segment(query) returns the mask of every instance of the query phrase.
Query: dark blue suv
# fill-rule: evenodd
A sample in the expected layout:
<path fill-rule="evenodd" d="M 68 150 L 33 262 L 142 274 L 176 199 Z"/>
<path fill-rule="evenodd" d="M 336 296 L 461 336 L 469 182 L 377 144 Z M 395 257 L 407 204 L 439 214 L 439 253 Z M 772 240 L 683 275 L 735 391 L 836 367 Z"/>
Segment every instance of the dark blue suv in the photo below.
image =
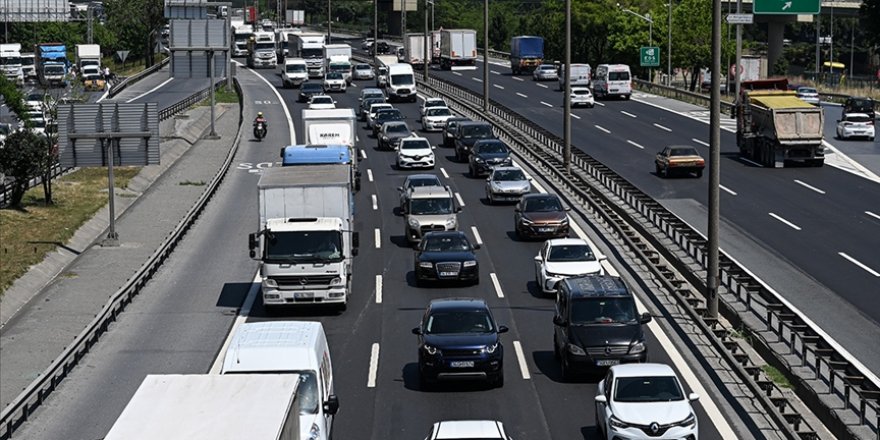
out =
<path fill-rule="evenodd" d="M 499 335 L 508 331 L 507 327 L 497 325 L 485 301 L 481 299 L 465 298 L 451 298 L 431 301 L 425 312 L 420 326 L 411 331 L 419 337 L 418 359 L 421 389 L 426 389 L 433 383 L 439 380 L 471 379 L 484 380 L 497 387 L 503 386 L 503 348 Z"/>

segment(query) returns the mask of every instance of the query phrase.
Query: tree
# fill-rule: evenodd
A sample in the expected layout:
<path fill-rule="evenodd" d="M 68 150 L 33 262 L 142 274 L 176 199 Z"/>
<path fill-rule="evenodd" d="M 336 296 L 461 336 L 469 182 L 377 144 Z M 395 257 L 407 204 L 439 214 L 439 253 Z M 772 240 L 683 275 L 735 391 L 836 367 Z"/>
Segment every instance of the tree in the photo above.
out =
<path fill-rule="evenodd" d="M 880 45 L 880 0 L 863 0 L 860 10 L 860 26 L 864 32 L 864 36 L 871 45 Z"/>
<path fill-rule="evenodd" d="M 14 179 L 9 204 L 13 208 L 22 209 L 21 201 L 28 187 L 28 181 L 40 172 L 48 149 L 46 138 L 35 134 L 29 130 L 13 132 L 7 138 L 3 148 L 0 148 L 0 171 Z"/>
<path fill-rule="evenodd" d="M 147 43 L 152 31 L 159 29 L 164 22 L 164 5 L 163 0 L 105 0 L 104 6 L 107 19 L 105 25 L 108 31 L 116 35 L 117 50 L 129 50 L 131 58 L 143 58 L 150 52 L 153 46 Z"/>

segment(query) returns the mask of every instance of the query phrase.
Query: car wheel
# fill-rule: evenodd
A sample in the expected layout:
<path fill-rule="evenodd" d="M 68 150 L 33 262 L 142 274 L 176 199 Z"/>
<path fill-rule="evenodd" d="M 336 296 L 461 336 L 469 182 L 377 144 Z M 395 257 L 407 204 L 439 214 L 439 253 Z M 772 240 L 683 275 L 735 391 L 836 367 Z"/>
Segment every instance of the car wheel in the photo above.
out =
<path fill-rule="evenodd" d="M 493 379 L 492 384 L 494 387 L 498 388 L 502 388 L 504 384 L 504 377 L 503 370 L 497 377 Z"/>
<path fill-rule="evenodd" d="M 473 167 L 469 165 L 468 168 L 468 173 L 469 177 L 474 178 L 477 176 Z"/>
<path fill-rule="evenodd" d="M 661 174 L 661 169 L 660 165 L 656 164 L 655 165 L 655 172 L 659 177 Z"/>
<path fill-rule="evenodd" d="M 475 286 L 480 284 L 480 277 L 478 276 L 472 281 L 472 285 L 474 285 Z"/>
<path fill-rule="evenodd" d="M 697 178 L 701 178 L 703 173 L 703 170 L 697 170 L 696 172 L 696 176 Z"/>
<path fill-rule="evenodd" d="M 570 382 L 572 379 L 572 373 L 570 365 L 568 363 L 567 357 L 560 351 L 560 356 L 561 360 L 560 364 L 562 380 L 564 382 Z"/>
<path fill-rule="evenodd" d="M 433 387 L 433 383 L 420 371 L 419 372 L 419 387 L 421 391 L 430 391 Z"/>

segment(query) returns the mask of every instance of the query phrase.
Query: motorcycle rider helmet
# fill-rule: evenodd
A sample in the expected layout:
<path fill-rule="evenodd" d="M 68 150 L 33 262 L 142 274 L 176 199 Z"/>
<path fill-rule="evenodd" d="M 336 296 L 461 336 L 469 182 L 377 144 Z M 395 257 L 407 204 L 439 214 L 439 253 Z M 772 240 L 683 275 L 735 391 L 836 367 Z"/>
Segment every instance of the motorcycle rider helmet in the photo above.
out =
<path fill-rule="evenodd" d="M 262 118 L 263 117 L 263 113 L 262 112 L 258 112 L 257 116 L 258 118 Z"/>

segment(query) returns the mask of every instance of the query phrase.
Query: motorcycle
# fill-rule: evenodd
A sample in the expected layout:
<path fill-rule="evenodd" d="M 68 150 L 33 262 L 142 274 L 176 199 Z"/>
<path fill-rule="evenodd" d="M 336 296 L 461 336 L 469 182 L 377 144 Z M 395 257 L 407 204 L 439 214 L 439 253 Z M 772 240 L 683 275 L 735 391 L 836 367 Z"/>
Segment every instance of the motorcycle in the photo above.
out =
<path fill-rule="evenodd" d="M 256 122 L 254 125 L 254 135 L 257 140 L 260 141 L 266 136 L 266 131 L 267 133 L 266 127 L 264 122 Z"/>

